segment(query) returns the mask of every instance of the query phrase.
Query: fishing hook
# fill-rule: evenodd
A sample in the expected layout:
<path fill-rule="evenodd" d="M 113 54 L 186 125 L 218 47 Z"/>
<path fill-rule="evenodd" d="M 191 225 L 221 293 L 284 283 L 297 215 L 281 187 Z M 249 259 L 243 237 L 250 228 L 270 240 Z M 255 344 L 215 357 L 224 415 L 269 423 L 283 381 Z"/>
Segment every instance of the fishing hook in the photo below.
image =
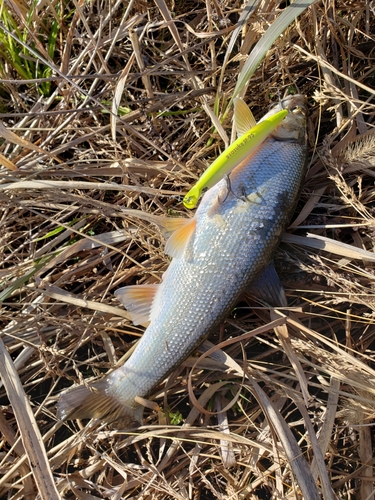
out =
<path fill-rule="evenodd" d="M 230 192 L 236 199 L 237 199 L 241 201 L 246 202 L 248 201 L 246 195 L 245 187 L 243 185 L 242 188 L 242 193 L 240 196 L 236 195 L 232 189 L 231 184 L 230 178 L 230 174 L 226 174 L 224 177 L 226 184 L 227 191 L 225 196 L 224 199 L 220 199 L 220 195 L 218 200 L 220 204 L 223 204 L 227 199 Z"/>

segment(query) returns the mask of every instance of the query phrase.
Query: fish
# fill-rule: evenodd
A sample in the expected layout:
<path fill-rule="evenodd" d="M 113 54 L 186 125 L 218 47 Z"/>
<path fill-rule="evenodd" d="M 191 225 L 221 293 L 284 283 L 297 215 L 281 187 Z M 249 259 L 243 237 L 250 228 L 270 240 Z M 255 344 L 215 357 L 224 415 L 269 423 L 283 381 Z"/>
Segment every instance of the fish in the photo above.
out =
<path fill-rule="evenodd" d="M 57 415 L 58 419 L 94 418 L 109 422 L 119 421 L 124 429 L 142 425 L 143 406 L 135 398 L 144 398 L 197 348 L 221 323 L 231 312 L 241 296 L 265 276 L 263 284 L 278 278 L 272 264 L 273 255 L 290 220 L 298 200 L 307 165 L 306 98 L 300 95 L 293 95 L 283 99 L 266 114 L 263 120 L 282 110 L 287 110 L 287 115 L 262 144 L 236 166 L 229 175 L 224 177 L 204 194 L 194 216 L 190 218 L 166 218 L 163 223 L 165 228 L 173 231 L 166 243 L 165 250 L 172 259 L 159 284 L 132 285 L 118 289 L 114 294 L 131 314 L 134 324 L 148 325 L 134 351 L 125 363 L 99 380 L 89 384 L 77 386 L 61 394 L 58 402 Z"/>

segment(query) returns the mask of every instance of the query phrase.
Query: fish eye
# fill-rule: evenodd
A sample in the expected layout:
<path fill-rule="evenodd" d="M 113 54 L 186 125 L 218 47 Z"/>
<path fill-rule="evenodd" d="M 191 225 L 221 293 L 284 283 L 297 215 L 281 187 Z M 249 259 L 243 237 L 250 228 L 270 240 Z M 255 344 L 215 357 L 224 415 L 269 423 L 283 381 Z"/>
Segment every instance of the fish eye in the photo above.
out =
<path fill-rule="evenodd" d="M 294 114 L 303 114 L 303 108 L 300 106 L 297 105 L 293 107 L 290 111 Z"/>

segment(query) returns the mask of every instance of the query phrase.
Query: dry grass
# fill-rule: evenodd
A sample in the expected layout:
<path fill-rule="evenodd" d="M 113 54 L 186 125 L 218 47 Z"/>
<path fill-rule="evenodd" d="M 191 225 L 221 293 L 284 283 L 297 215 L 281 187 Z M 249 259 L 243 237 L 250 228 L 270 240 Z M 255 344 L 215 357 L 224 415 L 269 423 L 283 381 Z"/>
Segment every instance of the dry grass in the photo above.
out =
<path fill-rule="evenodd" d="M 50 498 L 229 499 L 301 498 L 289 455 L 268 415 L 274 410 L 281 426 L 286 422 L 309 465 L 323 498 L 374 499 L 374 468 L 372 426 L 375 412 L 374 149 L 374 14 L 365 0 L 316 3 L 295 22 L 271 50 L 251 81 L 245 98 L 258 119 L 280 92 L 301 92 L 309 98 L 310 167 L 293 224 L 276 255 L 276 265 L 286 290 L 290 308 L 286 320 L 254 303 L 242 301 L 236 313 L 209 339 L 224 349 L 231 370 L 225 370 L 222 359 L 191 358 L 148 396 L 166 412 L 147 411 L 144 428 L 130 433 L 93 422 L 56 422 L 55 409 L 59 393 L 70 385 L 94 379 L 120 363 L 143 330 L 133 326 L 112 294 L 121 285 L 158 281 L 169 262 L 163 251 L 164 239 L 157 227 L 132 215 L 131 208 L 156 215 L 187 213 L 180 200 L 197 177 L 224 145 L 219 135 L 213 131 L 209 108 L 223 112 L 248 52 L 284 6 L 264 0 L 241 33 L 229 57 L 225 57 L 230 38 L 241 11 L 241 2 L 219 1 L 100 2 L 39 3 L 31 17 L 29 1 L 8 0 L 7 6 L 24 33 L 24 41 L 38 53 L 21 54 L 24 61 L 35 61 L 35 82 L 23 80 L 4 54 L 4 42 L 0 42 L 0 110 L 2 143 L 0 161 L 2 334 L 0 340 L 0 498 L 18 499 Z M 192 365 L 191 384 L 203 413 L 189 403 L 187 380 Z M 241 395 L 230 409 L 217 414 L 242 388 Z M 230 116 L 223 122 L 221 134 L 231 135 Z M 51 33 L 57 33 L 52 52 Z"/>

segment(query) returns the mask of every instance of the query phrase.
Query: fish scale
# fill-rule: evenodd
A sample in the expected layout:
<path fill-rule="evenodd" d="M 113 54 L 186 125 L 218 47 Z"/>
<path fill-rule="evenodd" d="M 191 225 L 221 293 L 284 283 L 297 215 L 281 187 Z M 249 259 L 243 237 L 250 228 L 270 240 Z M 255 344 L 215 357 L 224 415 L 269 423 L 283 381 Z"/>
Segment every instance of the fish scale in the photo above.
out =
<path fill-rule="evenodd" d="M 133 399 L 137 396 L 145 396 L 192 352 L 220 323 L 231 311 L 241 295 L 259 276 L 269 263 L 295 207 L 305 171 L 306 157 L 306 137 L 303 96 L 294 96 L 282 101 L 282 107 L 290 111 L 284 121 L 260 147 L 234 169 L 228 178 L 223 179 L 205 193 L 195 215 L 195 228 L 180 255 L 173 259 L 159 286 L 152 304 L 149 325 L 133 353 L 124 365 L 94 384 L 91 392 L 85 387 L 78 387 L 60 397 L 59 414 L 61 418 L 96 417 L 108 420 L 121 418 L 126 426 L 141 421 L 142 407 Z M 270 113 L 281 110 L 280 103 Z"/>

